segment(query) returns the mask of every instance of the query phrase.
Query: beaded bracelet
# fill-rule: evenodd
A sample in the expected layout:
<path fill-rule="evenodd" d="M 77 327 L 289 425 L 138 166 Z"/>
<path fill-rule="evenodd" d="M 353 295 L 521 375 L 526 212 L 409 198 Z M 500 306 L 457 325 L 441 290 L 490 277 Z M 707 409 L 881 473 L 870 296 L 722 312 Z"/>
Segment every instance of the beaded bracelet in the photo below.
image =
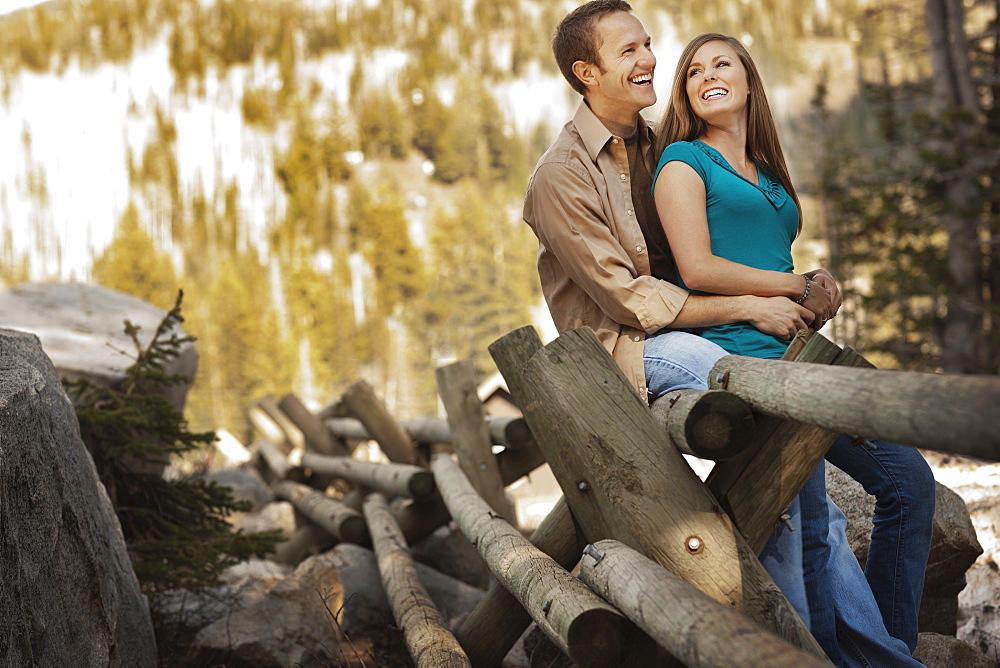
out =
<path fill-rule="evenodd" d="M 795 300 L 795 303 L 802 304 L 808 297 L 810 293 L 812 283 L 812 279 L 808 276 L 802 275 L 805 280 L 805 288 L 803 294 L 799 298 Z"/>

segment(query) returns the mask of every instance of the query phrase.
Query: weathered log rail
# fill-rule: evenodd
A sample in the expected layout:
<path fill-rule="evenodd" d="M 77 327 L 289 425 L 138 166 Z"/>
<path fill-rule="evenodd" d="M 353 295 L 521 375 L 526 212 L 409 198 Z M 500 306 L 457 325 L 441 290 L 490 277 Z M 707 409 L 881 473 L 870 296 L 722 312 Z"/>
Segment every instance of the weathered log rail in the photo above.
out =
<path fill-rule="evenodd" d="M 448 417 L 397 421 L 364 380 L 348 387 L 336 408 L 313 413 L 293 395 L 263 398 L 248 410 L 262 437 L 255 446 L 260 467 L 277 495 L 293 503 L 303 524 L 281 551 L 291 560 L 342 541 L 373 545 L 391 607 L 415 665 L 497 666 L 532 621 L 578 665 L 826 665 L 825 655 L 754 556 L 838 432 L 889 439 L 944 452 L 1000 461 L 1000 430 L 994 420 L 1000 404 L 1000 378 L 875 370 L 856 352 L 836 346 L 818 334 L 800 333 L 781 362 L 728 356 L 711 371 L 711 390 L 672 392 L 649 407 L 639 400 L 590 330 L 570 331 L 544 347 L 532 328 L 522 328 L 498 340 L 489 349 L 524 417 L 488 417 L 475 393 L 475 373 L 469 361 L 438 369 L 438 388 Z M 452 519 L 473 543 L 494 575 L 489 591 L 453 633 L 446 628 L 416 577 L 407 549 Z M 519 529 L 505 487 L 548 462 L 564 493 L 528 540 Z M 364 462 L 352 456 L 352 445 L 361 440 L 376 441 L 389 463 Z M 681 452 L 717 461 L 704 484 L 683 461 Z"/>

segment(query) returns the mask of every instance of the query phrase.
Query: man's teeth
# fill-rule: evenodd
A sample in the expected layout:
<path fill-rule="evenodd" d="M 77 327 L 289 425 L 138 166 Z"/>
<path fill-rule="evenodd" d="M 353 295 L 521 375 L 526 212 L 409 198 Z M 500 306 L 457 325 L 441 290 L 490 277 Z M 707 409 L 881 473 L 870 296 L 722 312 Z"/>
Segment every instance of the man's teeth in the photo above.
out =
<path fill-rule="evenodd" d="M 640 75 L 632 78 L 631 81 L 632 83 L 639 84 L 649 83 L 652 79 L 652 74 L 643 74 L 645 75 Z"/>

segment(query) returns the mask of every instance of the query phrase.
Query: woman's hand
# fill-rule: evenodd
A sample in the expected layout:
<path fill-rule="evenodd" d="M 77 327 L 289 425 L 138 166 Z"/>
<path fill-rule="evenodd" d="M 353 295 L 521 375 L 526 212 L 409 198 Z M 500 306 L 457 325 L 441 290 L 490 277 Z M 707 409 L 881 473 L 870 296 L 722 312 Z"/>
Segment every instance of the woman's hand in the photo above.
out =
<path fill-rule="evenodd" d="M 817 329 L 821 328 L 825 322 L 832 318 L 838 313 L 843 301 L 839 287 L 830 273 L 824 269 L 817 269 L 803 274 L 813 280 L 813 285 L 810 291 L 810 296 L 802 303 L 815 314 L 814 324 Z M 817 299 L 813 299 L 813 292 L 817 293 Z"/>

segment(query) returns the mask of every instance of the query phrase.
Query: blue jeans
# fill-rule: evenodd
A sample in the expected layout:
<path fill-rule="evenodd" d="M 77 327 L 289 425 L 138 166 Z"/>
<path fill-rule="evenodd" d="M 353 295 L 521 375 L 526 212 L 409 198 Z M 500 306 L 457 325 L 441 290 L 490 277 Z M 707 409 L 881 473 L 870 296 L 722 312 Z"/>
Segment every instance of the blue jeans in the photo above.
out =
<path fill-rule="evenodd" d="M 921 665 L 910 657 L 916 643 L 917 619 L 933 514 L 934 483 L 927 464 L 913 447 L 878 442 L 875 450 L 852 445 L 849 436 L 838 437 L 827 458 L 858 481 L 877 499 L 866 579 L 846 540 L 844 516 L 825 493 L 824 467 L 820 464 L 790 508 L 791 523 L 799 532 L 780 525 L 761 553 L 761 561 L 835 663 L 852 666 Z M 653 399 L 675 389 L 707 389 L 708 374 L 717 360 L 728 353 L 714 343 L 682 331 L 662 331 L 647 338 L 644 350 L 647 384 Z"/>

